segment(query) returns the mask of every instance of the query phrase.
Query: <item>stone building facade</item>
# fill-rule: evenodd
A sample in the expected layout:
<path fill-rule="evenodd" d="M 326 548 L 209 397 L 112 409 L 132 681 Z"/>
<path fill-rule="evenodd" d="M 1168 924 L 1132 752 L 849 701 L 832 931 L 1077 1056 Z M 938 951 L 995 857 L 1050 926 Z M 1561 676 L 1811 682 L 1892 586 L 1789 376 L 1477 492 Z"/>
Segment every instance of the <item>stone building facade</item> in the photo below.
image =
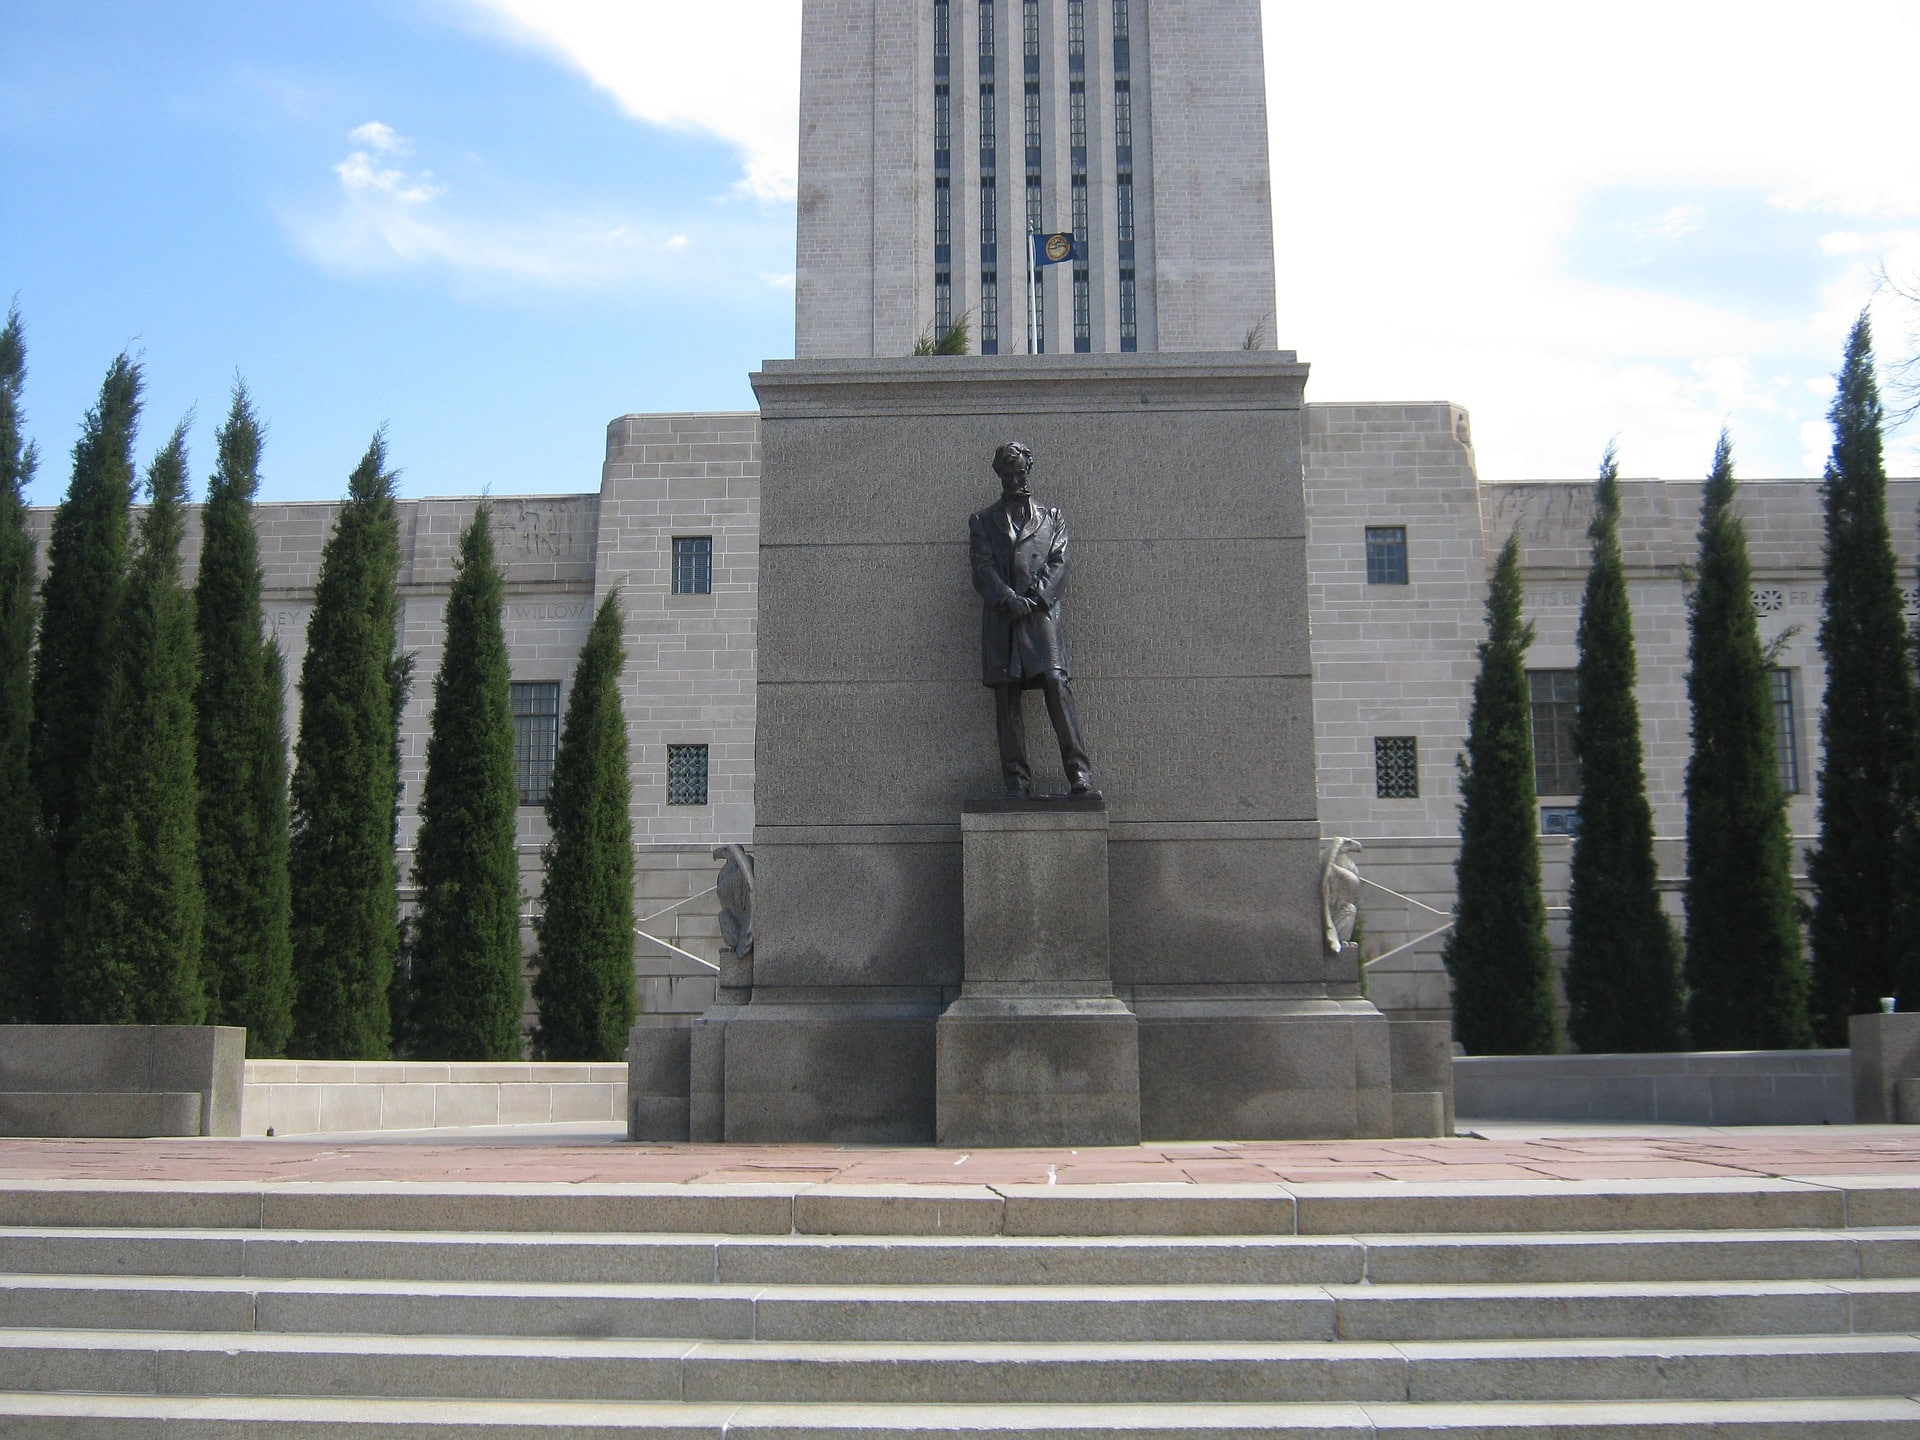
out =
<path fill-rule="evenodd" d="M 1569 837 L 1557 832 L 1578 796 L 1555 786 L 1557 745 L 1569 704 L 1555 676 L 1573 670 L 1592 490 L 1585 482 L 1479 482 L 1467 415 L 1458 405 L 1308 404 L 1304 442 L 1318 799 L 1323 832 L 1362 840 L 1364 939 L 1371 996 L 1384 1010 L 1446 1011 L 1439 936 L 1400 949 L 1441 925 L 1452 899 L 1459 794 L 1454 762 L 1463 742 L 1491 561 L 1509 530 L 1521 533 L 1542 781 L 1543 855 L 1549 906 L 1564 907 Z M 548 755 L 595 605 L 617 586 L 624 606 L 636 865 L 636 972 L 646 1021 L 681 1024 L 713 1001 L 719 947 L 713 846 L 751 841 L 753 823 L 760 435 L 757 414 L 627 415 L 610 423 L 599 493 L 493 499 L 496 541 L 507 579 L 506 631 L 515 686 L 549 687 L 551 723 L 527 714 L 520 722 L 533 769 Z M 1624 480 L 1622 538 L 1638 645 L 1640 706 L 1662 879 L 1678 916 L 1688 733 L 1685 570 L 1694 556 L 1700 481 Z M 1822 528 L 1817 481 L 1749 481 L 1740 490 L 1763 640 L 1779 642 L 1777 719 L 1797 865 L 1812 831 L 1824 670 L 1817 646 Z M 410 868 L 431 700 L 458 540 L 476 497 L 401 501 L 403 646 L 417 655 L 415 687 L 403 720 L 401 874 Z M 258 506 L 267 624 L 288 656 L 288 735 L 298 727 L 297 681 L 322 547 L 338 506 L 300 503 Z M 1920 479 L 1893 482 L 1888 500 L 1903 573 L 1912 573 Z M 537 902 L 545 814 L 532 802 L 519 811 L 527 915 Z M 675 540 L 710 542 L 708 589 L 675 592 Z M 671 756 L 705 748 L 705 794 L 669 794 Z M 196 511 L 186 541 L 190 574 L 200 545 Z M 43 561 L 50 510 L 37 512 Z M 1554 911 L 1555 938 L 1564 941 L 1564 910 Z"/>
<path fill-rule="evenodd" d="M 1270 349 L 1275 286 L 1260 8 L 1256 0 L 808 0 L 803 11 L 796 352 L 798 359 L 905 356 L 928 326 L 937 331 L 966 315 L 979 354 L 1234 350 L 1262 327 Z M 1027 236 L 1055 231 L 1075 235 L 1076 258 L 1038 270 L 1035 343 L 1029 347 Z"/>

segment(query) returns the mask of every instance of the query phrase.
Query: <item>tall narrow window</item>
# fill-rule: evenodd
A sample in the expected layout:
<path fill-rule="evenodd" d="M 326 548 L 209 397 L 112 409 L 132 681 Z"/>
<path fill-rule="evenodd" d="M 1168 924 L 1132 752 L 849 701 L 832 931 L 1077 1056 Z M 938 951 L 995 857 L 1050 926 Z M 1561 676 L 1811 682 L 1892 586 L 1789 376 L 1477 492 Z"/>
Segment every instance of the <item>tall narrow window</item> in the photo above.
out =
<path fill-rule="evenodd" d="M 1076 73 L 1069 86 L 1070 144 L 1069 162 L 1072 224 L 1079 257 L 1072 269 L 1075 353 L 1089 353 L 1091 332 L 1090 273 L 1088 262 L 1088 232 L 1087 109 L 1084 75 Z M 1069 49 L 1073 64 L 1084 66 L 1084 19 L 1078 28 L 1080 50 Z M 1083 15 L 1083 0 L 1070 0 L 1069 17 Z"/>
<path fill-rule="evenodd" d="M 668 748 L 667 804 L 671 806 L 703 806 L 709 803 L 709 747 L 705 744 L 670 744 Z"/>
<path fill-rule="evenodd" d="M 1797 714 L 1798 670 L 1786 668 L 1772 668 L 1769 672 L 1778 771 L 1782 793 L 1789 795 L 1803 793 L 1799 748 Z"/>
<path fill-rule="evenodd" d="M 673 592 L 677 594 L 710 594 L 712 590 L 712 536 L 681 536 L 673 538 Z"/>
<path fill-rule="evenodd" d="M 510 687 L 510 706 L 514 724 L 516 777 L 520 804 L 528 806 L 544 804 L 549 795 L 554 762 L 557 752 L 560 710 L 558 682 L 511 682 Z"/>
<path fill-rule="evenodd" d="M 1573 670 L 1536 670 L 1527 672 L 1529 689 L 1535 764 L 1535 789 L 1540 796 L 1576 795 L 1580 793 L 1579 765 L 1573 742 L 1577 709 L 1577 672 Z"/>
<path fill-rule="evenodd" d="M 1025 154 L 1026 233 L 1021 243 L 1031 244 L 1030 236 L 1046 232 L 1043 220 L 1043 196 L 1040 41 L 1041 28 L 1039 0 L 1022 0 L 1022 65 Z M 1045 353 L 1044 306 L 1044 275 L 1035 277 L 1032 328 L 1029 348 L 1035 353 Z"/>
<path fill-rule="evenodd" d="M 1113 0 L 1113 112 L 1114 124 L 1116 252 L 1119 298 L 1119 348 L 1124 353 L 1138 350 L 1133 154 L 1133 119 L 1130 77 L 1130 20 L 1128 0 Z"/>
<path fill-rule="evenodd" d="M 950 0 L 933 0 L 934 42 L 933 66 L 934 76 L 934 331 L 942 336 L 952 324 L 951 147 L 952 116 L 949 81 L 950 61 Z"/>
<path fill-rule="evenodd" d="M 997 159 L 996 25 L 995 0 L 979 0 L 979 159 L 980 273 L 978 326 L 978 342 L 981 355 L 998 354 L 1000 333 L 997 276 L 998 206 Z"/>
<path fill-rule="evenodd" d="M 1404 526 L 1370 526 L 1365 528 L 1365 558 L 1367 584 L 1405 585 L 1409 583 L 1409 573 L 1406 530 Z"/>

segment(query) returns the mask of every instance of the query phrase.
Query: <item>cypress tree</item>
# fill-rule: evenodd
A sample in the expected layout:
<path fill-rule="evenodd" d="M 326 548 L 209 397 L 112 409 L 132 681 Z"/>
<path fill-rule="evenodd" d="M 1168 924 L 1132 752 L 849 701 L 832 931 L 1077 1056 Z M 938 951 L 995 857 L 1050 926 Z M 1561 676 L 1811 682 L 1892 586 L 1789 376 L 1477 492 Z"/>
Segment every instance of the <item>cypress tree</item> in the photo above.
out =
<path fill-rule="evenodd" d="M 615 1060 L 623 1053 L 636 1010 L 633 961 L 634 907 L 627 733 L 619 686 L 624 665 L 622 608 L 616 591 L 602 601 L 575 670 L 546 809 L 551 835 L 546 850 L 537 964 L 533 987 L 540 1019 L 533 1042 L 536 1057 L 550 1060 Z"/>
<path fill-rule="evenodd" d="M 1593 558 L 1583 597 L 1578 636 L 1578 703 L 1574 739 L 1580 766 L 1579 822 L 1572 848 L 1570 944 L 1566 975 L 1571 1038 L 1587 1053 L 1675 1050 L 1681 1047 L 1683 1010 L 1674 931 L 1659 902 L 1651 809 L 1646 798 L 1639 718 L 1635 689 L 1636 665 L 1632 620 L 1618 535 L 1620 497 L 1616 456 L 1610 445 L 1601 464 L 1589 534 Z"/>
<path fill-rule="evenodd" d="M 1479 647 L 1480 669 L 1474 688 L 1465 756 L 1460 759 L 1461 845 L 1456 870 L 1455 923 L 1442 956 L 1453 983 L 1455 1036 L 1471 1054 L 1552 1054 L 1559 1049 L 1551 957 L 1540 878 L 1531 718 L 1524 656 L 1534 632 L 1523 620 L 1517 532 L 1501 549 L 1487 599 L 1488 638 Z"/>
<path fill-rule="evenodd" d="M 1818 783 L 1818 842 L 1808 859 L 1814 898 L 1811 932 L 1814 1025 L 1823 1044 L 1846 1045 L 1849 1015 L 1877 1010 L 1879 997 L 1897 994 L 1905 936 L 1894 857 L 1907 807 L 1907 770 L 1915 740 L 1915 692 L 1900 588 L 1886 514 L 1886 478 L 1882 454 L 1882 419 L 1868 318 L 1863 311 L 1851 332 L 1830 413 L 1835 442 L 1821 483 L 1825 517 L 1824 600 L 1818 641 L 1826 662 L 1822 760 Z"/>
<path fill-rule="evenodd" d="M 69 873 L 65 952 L 60 977 L 63 1016 L 73 1023 L 198 1024 L 206 1012 L 200 969 L 203 902 L 198 869 L 195 710 L 197 648 L 192 601 L 182 581 L 181 559 L 187 469 L 184 421 L 148 469 L 149 504 L 131 562 L 116 637 L 109 705 L 99 724 L 92 760 L 92 783 Z"/>
<path fill-rule="evenodd" d="M 1729 437 L 1722 431 L 1703 497 L 1695 586 L 1690 601 L 1690 664 L 1688 680 L 1693 745 L 1686 776 L 1687 846 L 1685 971 L 1691 1041 L 1699 1049 L 1793 1048 L 1808 1045 L 1807 980 L 1790 869 L 1790 842 L 1778 773 L 1767 667 L 1753 611 L 1744 527 L 1732 512 L 1735 488 Z"/>
<path fill-rule="evenodd" d="M 462 537 L 460 561 L 445 611 L 445 648 L 435 686 L 413 880 L 419 897 L 411 929 L 410 1023 L 415 1054 L 431 1059 L 512 1060 L 522 1056 L 521 1020 L 524 1000 L 520 960 L 519 914 L 520 898 L 516 833 L 517 788 L 508 660 L 502 624 L 503 580 L 492 550 L 489 508 L 483 500 Z"/>
<path fill-rule="evenodd" d="M 284 717 L 284 667 L 277 644 L 264 633 L 261 610 L 262 580 L 252 514 L 263 434 L 244 385 L 236 383 L 228 418 L 218 434 L 219 459 L 203 510 L 203 545 L 194 594 L 201 656 L 198 710 L 200 861 L 206 904 L 203 959 L 210 1023 L 245 1026 L 250 1056 L 282 1055 L 293 1020 L 288 863 L 288 779 Z"/>
<path fill-rule="evenodd" d="M 33 708 L 30 672 L 34 622 L 35 545 L 28 521 L 24 492 L 38 465 L 34 447 L 23 439 L 20 401 L 25 372 L 25 345 L 19 313 L 14 307 L 0 333 L 0 1022 L 30 1019 L 33 1008 L 28 991 L 33 896 L 41 865 L 31 754 Z"/>
<path fill-rule="evenodd" d="M 50 534 L 48 574 L 43 589 L 34 675 L 33 767 L 39 798 L 45 863 L 37 882 L 34 936 L 23 986 L 25 1013 L 41 1023 L 61 1020 L 61 986 L 57 978 L 64 931 L 64 904 L 82 816 L 88 810 L 96 730 L 106 710 L 124 584 L 134 478 L 132 451 L 140 406 L 141 368 L 123 353 L 112 363 L 74 449 L 70 486 L 55 516 Z"/>
<path fill-rule="evenodd" d="M 300 683 L 301 716 L 291 793 L 290 881 L 295 998 L 289 1053 L 313 1058 L 385 1058 L 391 1046 L 388 992 L 398 943 L 394 834 L 403 661 L 396 655 L 398 523 L 383 434 L 377 434 L 350 478 L 349 491 L 323 552 Z"/>

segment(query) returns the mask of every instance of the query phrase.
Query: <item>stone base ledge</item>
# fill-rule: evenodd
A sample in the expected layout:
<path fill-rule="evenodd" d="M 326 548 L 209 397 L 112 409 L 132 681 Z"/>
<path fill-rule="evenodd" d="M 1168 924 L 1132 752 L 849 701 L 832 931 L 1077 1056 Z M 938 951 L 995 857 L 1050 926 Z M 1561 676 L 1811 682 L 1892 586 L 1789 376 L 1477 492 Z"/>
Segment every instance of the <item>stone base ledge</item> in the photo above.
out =
<path fill-rule="evenodd" d="M 169 1138 L 201 1135 L 203 1096 L 199 1091 L 126 1091 L 120 1092 L 0 1091 L 0 1135 L 13 1136 L 98 1138 Z"/>
<path fill-rule="evenodd" d="M 1851 1059 L 1847 1050 L 1789 1050 L 1590 1055 L 1456 1057 L 1452 1062 L 1455 1111 L 1463 1119 L 1535 1120 L 1733 1126 L 1847 1124 L 1855 1120 Z"/>
<path fill-rule="evenodd" d="M 626 1113 L 627 1069 L 625 1063 L 524 1062 L 294 1061 L 248 1060 L 240 1133 L 277 1136 L 586 1122 L 621 1121 Z"/>

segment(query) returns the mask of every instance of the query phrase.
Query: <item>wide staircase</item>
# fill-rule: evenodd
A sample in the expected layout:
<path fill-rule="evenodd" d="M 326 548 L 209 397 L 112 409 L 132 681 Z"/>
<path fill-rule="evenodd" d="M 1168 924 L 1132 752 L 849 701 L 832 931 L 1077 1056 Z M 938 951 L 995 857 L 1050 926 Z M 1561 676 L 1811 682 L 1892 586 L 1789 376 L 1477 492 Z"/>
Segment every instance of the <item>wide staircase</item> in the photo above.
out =
<path fill-rule="evenodd" d="M 1318 1198 L 1040 1186 L 1021 1196 L 948 1196 L 924 1187 L 864 1195 L 768 1185 L 702 1195 L 585 1187 L 289 1187 L 69 1187 L 0 1200 L 0 1436 L 94 1440 L 460 1437 L 883 1437 L 1368 1437 L 1920 1437 L 1920 1229 L 1883 1223 L 1915 1200 L 1808 1188 L 1625 1185 L 1325 1194 Z"/>

